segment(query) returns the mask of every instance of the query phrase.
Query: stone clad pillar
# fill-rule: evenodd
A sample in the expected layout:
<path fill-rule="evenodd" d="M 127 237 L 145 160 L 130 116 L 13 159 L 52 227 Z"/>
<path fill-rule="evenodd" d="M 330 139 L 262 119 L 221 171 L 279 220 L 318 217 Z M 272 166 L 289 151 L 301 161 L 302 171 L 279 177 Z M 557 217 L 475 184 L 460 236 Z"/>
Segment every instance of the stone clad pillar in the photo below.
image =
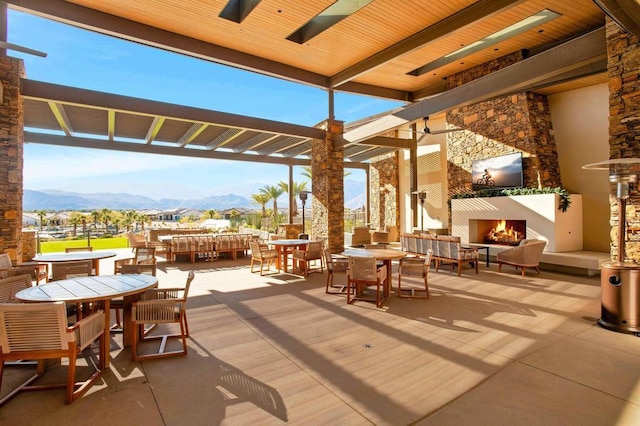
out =
<path fill-rule="evenodd" d="M 22 60 L 0 55 L 0 82 L 2 86 L 0 104 L 0 185 L 3 189 L 0 194 L 0 252 L 7 252 L 13 262 L 21 263 L 22 259 L 22 208 L 23 186 L 23 144 L 24 114 L 22 97 L 20 93 L 20 78 L 24 76 L 24 65 Z"/>
<path fill-rule="evenodd" d="M 326 136 L 324 140 L 313 141 L 311 164 L 312 170 L 312 189 L 313 195 L 312 204 L 313 212 L 311 237 L 316 238 L 327 238 L 328 246 L 334 253 L 342 251 L 344 246 L 344 146 L 334 143 L 335 137 L 343 133 L 344 125 L 343 121 L 330 120 L 326 121 Z"/>
<path fill-rule="evenodd" d="M 398 217 L 400 216 L 399 207 L 399 152 L 397 151 L 385 156 L 377 158 L 371 162 L 371 170 L 370 177 L 371 225 L 372 229 L 377 229 L 384 230 L 385 226 L 394 229 L 398 223 Z"/>
<path fill-rule="evenodd" d="M 611 159 L 626 158 L 640 158 L 640 144 L 637 140 L 640 136 L 640 40 L 624 31 L 613 21 L 607 18 L 606 28 L 608 63 L 609 89 L 609 143 Z M 626 204 L 626 219 L 627 223 L 625 249 L 625 259 L 618 259 L 618 231 L 619 215 L 616 195 L 616 185 L 612 183 L 610 192 L 611 218 L 611 257 L 620 261 L 640 262 L 640 192 L 637 184 L 630 184 L 630 196 Z"/>

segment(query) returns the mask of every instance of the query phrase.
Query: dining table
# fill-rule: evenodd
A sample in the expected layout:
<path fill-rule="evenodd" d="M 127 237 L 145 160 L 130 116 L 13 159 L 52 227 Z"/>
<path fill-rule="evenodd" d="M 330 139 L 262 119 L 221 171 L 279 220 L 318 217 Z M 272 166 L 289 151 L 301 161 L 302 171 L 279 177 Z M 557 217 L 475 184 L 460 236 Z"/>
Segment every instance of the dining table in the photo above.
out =
<path fill-rule="evenodd" d="M 285 272 L 288 272 L 288 255 L 295 249 L 302 250 L 306 250 L 310 240 L 302 239 L 280 239 L 268 241 L 268 245 L 274 246 L 276 250 L 278 255 L 276 259 L 276 266 L 278 270 L 284 269 Z M 294 270 L 297 265 L 293 265 Z"/>
<path fill-rule="evenodd" d="M 91 303 L 96 302 L 102 305 L 105 315 L 105 335 L 110 342 L 110 301 L 114 298 L 123 297 L 123 347 L 131 346 L 134 331 L 130 325 L 132 304 L 138 299 L 140 294 L 158 285 L 158 279 L 152 275 L 140 274 L 119 274 L 113 275 L 79 277 L 55 281 L 21 290 L 14 296 L 17 300 L 29 303 L 62 301 L 66 303 Z M 109 367 L 109 350 L 108 345 L 104 345 L 104 353 L 99 354 Z"/>
<path fill-rule="evenodd" d="M 65 262 L 89 260 L 92 260 L 92 268 L 95 272 L 95 275 L 99 275 L 99 260 L 114 257 L 118 254 L 117 253 L 108 251 L 78 251 L 80 252 L 58 253 L 39 254 L 32 258 L 32 260 L 41 263 L 48 263 Z"/>
<path fill-rule="evenodd" d="M 389 297 L 391 292 L 392 282 L 392 261 L 403 258 L 407 255 L 407 252 L 394 249 L 380 248 L 382 249 L 346 248 L 341 254 L 348 257 L 352 257 L 373 258 L 382 262 L 387 268 L 387 284 L 385 297 Z"/>

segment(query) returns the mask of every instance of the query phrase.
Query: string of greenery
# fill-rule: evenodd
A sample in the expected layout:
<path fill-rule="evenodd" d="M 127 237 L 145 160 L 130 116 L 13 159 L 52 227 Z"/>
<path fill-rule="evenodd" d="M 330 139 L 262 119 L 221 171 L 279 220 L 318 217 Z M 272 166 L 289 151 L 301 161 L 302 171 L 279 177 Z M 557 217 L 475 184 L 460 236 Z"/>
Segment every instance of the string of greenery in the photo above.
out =
<path fill-rule="evenodd" d="M 570 195 L 566 190 L 560 187 L 550 188 L 552 187 L 539 188 L 518 188 L 495 190 L 468 192 L 454 193 L 450 199 L 473 198 L 503 196 L 525 195 L 546 194 L 550 194 L 554 193 L 559 195 L 560 201 L 558 209 L 565 213 L 571 204 Z"/>

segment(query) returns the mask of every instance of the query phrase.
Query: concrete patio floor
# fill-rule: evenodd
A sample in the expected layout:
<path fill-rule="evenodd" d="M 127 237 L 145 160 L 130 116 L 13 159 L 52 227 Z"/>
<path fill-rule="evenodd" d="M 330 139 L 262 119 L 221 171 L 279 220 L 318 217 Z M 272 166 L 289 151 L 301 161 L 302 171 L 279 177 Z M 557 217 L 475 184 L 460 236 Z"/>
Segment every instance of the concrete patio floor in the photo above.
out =
<path fill-rule="evenodd" d="M 326 274 L 312 273 L 307 279 L 271 270 L 263 276 L 249 272 L 249 257 L 205 263 L 159 263 L 159 286 L 183 285 L 188 269 L 196 272 L 188 301 L 189 355 L 132 363 L 129 349 L 121 349 L 120 335 L 114 335 L 111 342 L 112 365 L 86 395 L 71 405 L 64 405 L 64 390 L 22 393 L 0 408 L 0 424 L 19 425 L 119 424 L 124 425 L 246 425 L 250 424 L 433 425 L 640 425 L 640 338 L 606 330 L 595 325 L 600 313 L 600 277 L 584 277 L 543 271 L 540 275 L 530 272 L 524 277 L 510 267 L 498 275 L 496 265 L 482 266 L 478 275 L 467 269 L 460 278 L 448 269 L 429 272 L 430 300 L 390 298 L 381 310 L 366 301 L 347 306 L 345 296 L 324 294 Z M 25 370 L 14 367 L 5 369 L 2 394 Z M 49 380 L 66 373 L 63 365 L 46 372 Z M 106 259 L 100 268 L 103 275 L 113 270 L 113 259 Z"/>

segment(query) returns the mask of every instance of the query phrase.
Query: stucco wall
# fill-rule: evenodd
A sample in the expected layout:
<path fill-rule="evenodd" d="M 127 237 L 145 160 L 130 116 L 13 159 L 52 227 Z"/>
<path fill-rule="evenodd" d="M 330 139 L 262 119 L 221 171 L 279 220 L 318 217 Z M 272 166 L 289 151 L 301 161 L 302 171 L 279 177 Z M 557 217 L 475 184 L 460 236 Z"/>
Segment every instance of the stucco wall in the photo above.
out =
<path fill-rule="evenodd" d="M 548 98 L 558 154 L 558 158 L 564 187 L 570 192 L 582 194 L 583 204 L 583 250 L 610 252 L 609 200 L 609 186 L 607 173 L 603 171 L 582 170 L 582 165 L 609 160 L 609 146 L 608 117 L 609 111 L 608 98 L 609 94 L 608 85 L 602 84 L 549 96 Z"/>

